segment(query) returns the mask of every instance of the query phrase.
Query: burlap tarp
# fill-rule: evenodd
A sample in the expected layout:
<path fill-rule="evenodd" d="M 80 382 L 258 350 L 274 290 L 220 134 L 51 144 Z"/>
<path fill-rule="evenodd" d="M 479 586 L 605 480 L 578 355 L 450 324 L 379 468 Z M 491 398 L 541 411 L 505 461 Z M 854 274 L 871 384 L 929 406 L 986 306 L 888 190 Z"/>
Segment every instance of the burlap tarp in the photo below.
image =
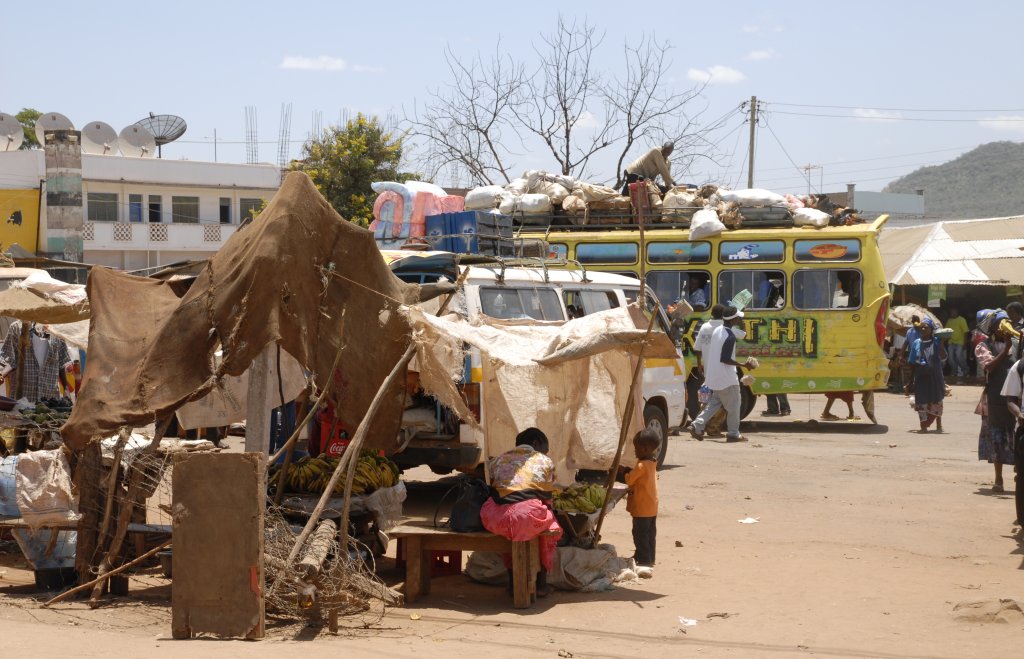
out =
<path fill-rule="evenodd" d="M 569 481 L 576 469 L 607 469 L 613 461 L 636 360 L 635 355 L 643 344 L 647 321 L 635 307 L 608 310 L 563 323 L 485 319 L 474 324 L 452 315 L 441 318 L 424 314 L 417 308 L 402 309 L 409 316 L 417 349 L 417 363 L 422 387 L 472 425 L 482 429 L 485 458 L 497 455 L 513 447 L 516 434 L 531 426 L 538 427 L 548 435 L 550 443 L 549 455 L 555 462 L 560 480 Z M 463 342 L 479 350 L 482 370 L 481 393 L 483 412 L 482 426 L 477 426 L 455 385 L 463 370 Z M 665 333 L 654 331 L 644 352 L 646 358 L 676 358 L 678 353 Z M 634 413 L 629 420 L 628 437 L 643 427 L 641 388 L 637 386 Z M 624 453 L 626 465 L 636 462 L 629 443 Z"/>
<path fill-rule="evenodd" d="M 78 450 L 94 437 L 110 436 L 122 425 L 141 426 L 166 417 L 186 401 L 201 398 L 215 386 L 222 375 L 242 375 L 265 346 L 275 343 L 311 372 L 318 387 L 323 388 L 338 349 L 342 352 L 334 398 L 342 425 L 353 432 L 384 379 L 409 344 L 409 327 L 396 307 L 420 301 L 421 289 L 396 278 L 384 263 L 370 232 L 343 220 L 318 193 L 306 173 L 290 173 L 268 206 L 251 225 L 235 233 L 205 266 L 188 292 L 180 300 L 169 284 L 94 267 L 87 286 L 92 313 L 87 363 L 82 392 L 63 433 L 65 443 Z M 401 378 L 389 391 L 366 442 L 373 447 L 387 448 L 395 445 L 399 418 L 404 402 L 404 383 Z M 216 366 L 212 354 L 221 347 L 224 359 Z"/>

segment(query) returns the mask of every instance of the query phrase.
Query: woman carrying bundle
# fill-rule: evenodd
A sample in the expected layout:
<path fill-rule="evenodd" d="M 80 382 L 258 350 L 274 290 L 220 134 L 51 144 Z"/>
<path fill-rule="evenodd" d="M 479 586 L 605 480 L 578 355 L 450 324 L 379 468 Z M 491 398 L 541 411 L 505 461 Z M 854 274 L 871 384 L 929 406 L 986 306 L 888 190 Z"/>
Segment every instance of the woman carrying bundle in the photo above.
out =
<path fill-rule="evenodd" d="M 908 363 L 914 367 L 914 386 L 915 398 L 913 406 L 918 412 L 921 434 L 926 432 L 934 421 L 937 433 L 942 431 L 943 400 L 945 396 L 945 387 L 942 369 L 946 357 L 945 344 L 935 336 L 934 322 L 928 317 L 921 321 L 919 336 L 909 348 Z"/>

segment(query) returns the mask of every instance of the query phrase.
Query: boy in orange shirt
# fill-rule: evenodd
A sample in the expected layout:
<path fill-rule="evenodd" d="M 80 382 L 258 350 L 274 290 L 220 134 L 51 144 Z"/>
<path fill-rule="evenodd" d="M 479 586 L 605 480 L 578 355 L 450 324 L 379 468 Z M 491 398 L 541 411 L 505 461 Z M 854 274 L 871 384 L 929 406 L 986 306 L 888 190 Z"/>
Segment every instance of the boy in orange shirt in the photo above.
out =
<path fill-rule="evenodd" d="M 656 519 L 658 507 L 656 455 L 661 442 L 657 431 L 646 429 L 637 433 L 633 439 L 634 450 L 638 460 L 636 467 L 625 472 L 624 480 L 629 489 L 627 501 L 627 510 L 633 517 L 632 533 L 635 546 L 635 561 L 638 567 L 637 575 L 649 579 L 653 574 L 652 566 L 655 562 L 656 532 Z"/>

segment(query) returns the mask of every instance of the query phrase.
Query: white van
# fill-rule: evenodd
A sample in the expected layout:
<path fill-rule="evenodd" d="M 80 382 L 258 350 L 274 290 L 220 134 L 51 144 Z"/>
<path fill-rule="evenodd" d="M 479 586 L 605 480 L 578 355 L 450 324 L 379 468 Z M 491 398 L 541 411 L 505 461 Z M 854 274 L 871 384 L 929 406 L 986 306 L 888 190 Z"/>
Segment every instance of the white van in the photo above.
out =
<path fill-rule="evenodd" d="M 498 318 L 530 317 L 538 320 L 559 321 L 625 305 L 637 298 L 640 286 L 638 279 L 610 273 L 579 270 L 549 269 L 540 261 L 537 267 L 507 266 L 495 258 L 439 252 L 381 251 L 393 272 L 402 280 L 413 283 L 435 283 L 442 277 L 454 282 L 465 268 L 469 269 L 462 291 L 455 299 L 450 309 L 473 318 L 482 314 Z M 481 462 L 482 452 L 469 427 L 462 425 L 455 415 L 428 396 L 416 395 L 403 416 L 403 449 L 392 458 L 404 469 L 425 464 L 438 473 L 473 469 Z M 682 355 L 678 353 L 676 359 L 646 359 L 642 379 L 645 423 L 659 433 L 665 447 L 670 429 L 683 427 L 686 411 L 686 371 Z M 471 409 L 482 419 L 488 412 L 480 407 L 479 384 L 482 376 L 479 353 L 475 349 L 467 360 L 466 377 L 462 388 Z M 670 325 L 652 290 L 647 288 L 648 309 L 656 309 L 658 316 L 657 331 L 667 331 Z M 665 450 L 659 454 L 659 465 L 664 461 Z"/>

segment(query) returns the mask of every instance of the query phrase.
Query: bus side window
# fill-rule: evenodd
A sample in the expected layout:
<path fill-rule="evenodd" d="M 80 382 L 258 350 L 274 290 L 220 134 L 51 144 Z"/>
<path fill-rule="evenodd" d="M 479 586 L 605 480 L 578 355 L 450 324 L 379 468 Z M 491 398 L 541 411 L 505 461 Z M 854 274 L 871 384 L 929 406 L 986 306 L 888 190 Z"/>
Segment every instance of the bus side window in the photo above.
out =
<path fill-rule="evenodd" d="M 762 309 L 767 310 L 783 308 L 787 296 L 785 272 L 775 270 L 726 270 L 719 273 L 718 281 L 718 300 L 726 302 L 732 300 L 743 291 L 747 291 L 752 297 L 747 309 Z"/>
<path fill-rule="evenodd" d="M 657 270 L 646 273 L 647 282 L 664 306 L 675 303 L 680 300 L 686 300 L 692 306 L 695 311 L 703 311 L 710 307 L 711 303 L 710 286 L 710 273 L 703 270 L 680 271 L 672 270 Z"/>
<path fill-rule="evenodd" d="M 793 296 L 795 308 L 803 310 L 839 309 L 855 309 L 861 307 L 862 293 L 862 274 L 856 270 L 800 270 L 793 274 Z"/>

